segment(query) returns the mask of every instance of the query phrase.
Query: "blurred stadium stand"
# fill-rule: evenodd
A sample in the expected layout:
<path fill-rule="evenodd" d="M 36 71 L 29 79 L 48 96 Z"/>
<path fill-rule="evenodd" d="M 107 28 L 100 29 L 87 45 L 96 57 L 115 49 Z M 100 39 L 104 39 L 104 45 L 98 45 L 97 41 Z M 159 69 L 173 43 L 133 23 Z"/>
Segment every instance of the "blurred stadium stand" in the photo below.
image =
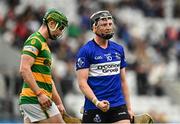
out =
<path fill-rule="evenodd" d="M 18 96 L 22 86 L 22 79 L 19 75 L 18 71 L 20 60 L 20 51 L 25 40 L 30 34 L 38 29 L 42 21 L 42 16 L 47 8 L 55 7 L 65 13 L 68 17 L 70 24 L 62 39 L 49 43 L 54 58 L 53 67 L 53 76 L 59 92 L 62 97 L 67 110 L 70 114 L 81 118 L 80 110 L 83 105 L 83 96 L 79 90 L 76 78 L 74 66 L 74 59 L 77 51 L 88 39 L 92 38 L 93 35 L 90 30 L 89 23 L 89 16 L 95 11 L 107 9 L 115 16 L 116 32 L 114 40 L 121 44 L 125 47 L 127 60 L 129 65 L 127 69 L 127 75 L 133 107 L 136 113 L 142 113 L 147 112 L 154 117 L 155 122 L 163 123 L 180 123 L 180 55 L 180 0 L 40 0 L 0 0 L 0 75 L 0 123 L 5 122 L 22 122 L 22 119 L 19 113 L 18 102 Z"/>

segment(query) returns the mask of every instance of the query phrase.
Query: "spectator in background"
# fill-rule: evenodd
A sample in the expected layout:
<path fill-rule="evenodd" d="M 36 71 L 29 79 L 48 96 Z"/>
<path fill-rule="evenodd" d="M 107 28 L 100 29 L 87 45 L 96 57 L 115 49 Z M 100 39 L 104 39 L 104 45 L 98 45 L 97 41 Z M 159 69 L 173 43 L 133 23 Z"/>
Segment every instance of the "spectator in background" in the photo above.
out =
<path fill-rule="evenodd" d="M 125 71 L 126 64 L 124 52 L 123 47 L 108 39 L 113 37 L 114 33 L 113 20 L 112 15 L 107 11 L 100 11 L 95 13 L 91 17 L 91 26 L 92 30 L 96 35 L 94 39 L 89 41 L 87 44 L 82 47 L 77 55 L 76 65 L 77 73 L 77 77 L 79 84 L 81 90 L 85 96 L 85 102 L 82 123 L 123 123 L 130 124 L 130 117 L 133 118 L 133 112 L 131 107 L 131 103 L 130 103 Z"/>
<path fill-rule="evenodd" d="M 58 93 L 53 80 L 52 81 L 51 66 L 52 60 L 51 53 L 47 44 L 47 41 L 50 37 L 50 39 L 55 40 L 60 36 L 61 36 L 65 28 L 68 24 L 68 20 L 64 14 L 55 9 L 49 9 L 46 13 L 43 19 L 43 23 L 37 32 L 33 33 L 25 42 L 22 52 L 20 68 L 20 72 L 24 80 L 24 82 L 21 94 L 19 99 L 20 105 L 20 109 L 24 117 L 24 123 L 32 123 L 36 122 L 43 123 L 62 123 L 64 122 L 61 115 L 65 112 L 65 109 L 60 97 Z"/>

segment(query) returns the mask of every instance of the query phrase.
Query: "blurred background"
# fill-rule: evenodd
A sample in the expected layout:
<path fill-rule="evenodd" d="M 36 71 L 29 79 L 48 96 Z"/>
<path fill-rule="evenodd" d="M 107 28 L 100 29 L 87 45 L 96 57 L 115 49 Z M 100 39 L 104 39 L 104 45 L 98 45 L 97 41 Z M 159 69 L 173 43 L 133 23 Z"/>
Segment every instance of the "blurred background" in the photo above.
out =
<path fill-rule="evenodd" d="M 78 87 L 78 85 L 75 73 L 75 65 L 74 65 L 76 53 L 81 46 L 94 36 L 90 29 L 89 16 L 93 13 L 100 10 L 108 10 L 114 15 L 116 27 L 116 32 L 113 40 L 124 46 L 128 64 L 127 71 L 127 76 L 131 98 L 133 108 L 136 114 L 149 113 L 157 123 L 180 123 L 180 0 L 0 0 L 0 123 L 7 122 L 11 123 L 16 122 L 22 123 L 22 118 L 19 113 L 18 99 L 22 84 L 22 79 L 19 74 L 20 54 L 24 42 L 28 36 L 39 28 L 42 22 L 43 15 L 48 8 L 56 8 L 63 12 L 69 18 L 69 26 L 64 34 L 64 36 L 56 42 L 48 42 L 53 55 L 53 77 L 57 87 L 58 91 L 62 98 L 67 111 L 70 114 L 77 117 L 81 117 L 80 108 L 83 106 L 84 98 Z"/>

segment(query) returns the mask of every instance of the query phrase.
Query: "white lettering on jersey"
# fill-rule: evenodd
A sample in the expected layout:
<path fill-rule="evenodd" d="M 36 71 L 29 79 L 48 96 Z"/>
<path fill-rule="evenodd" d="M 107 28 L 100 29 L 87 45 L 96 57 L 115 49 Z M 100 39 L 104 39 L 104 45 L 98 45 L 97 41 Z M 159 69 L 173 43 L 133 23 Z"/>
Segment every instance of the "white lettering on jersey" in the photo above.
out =
<path fill-rule="evenodd" d="M 92 64 L 90 65 L 89 76 L 93 76 L 91 77 L 98 76 L 102 76 L 115 75 L 120 73 L 120 61 L 115 61 L 113 62 L 109 62 L 97 64 Z"/>

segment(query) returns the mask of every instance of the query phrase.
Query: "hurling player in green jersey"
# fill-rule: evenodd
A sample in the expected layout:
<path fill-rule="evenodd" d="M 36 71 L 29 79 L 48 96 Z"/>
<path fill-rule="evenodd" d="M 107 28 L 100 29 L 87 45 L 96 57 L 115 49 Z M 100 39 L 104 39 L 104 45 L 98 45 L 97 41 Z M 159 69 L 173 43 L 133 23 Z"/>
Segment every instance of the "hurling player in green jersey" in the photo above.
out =
<path fill-rule="evenodd" d="M 49 9 L 44 16 L 43 23 L 37 32 L 33 33 L 25 42 L 22 51 L 20 67 L 20 73 L 24 81 L 22 89 L 19 100 L 20 110 L 24 118 L 24 123 L 64 123 L 61 115 L 65 112 L 65 109 L 61 99 L 57 91 L 54 83 L 52 79 L 51 70 L 51 53 L 47 44 L 47 40 L 50 39 L 55 40 L 62 35 L 63 31 L 68 25 L 68 21 L 66 16 L 62 13 L 55 9 Z"/>

